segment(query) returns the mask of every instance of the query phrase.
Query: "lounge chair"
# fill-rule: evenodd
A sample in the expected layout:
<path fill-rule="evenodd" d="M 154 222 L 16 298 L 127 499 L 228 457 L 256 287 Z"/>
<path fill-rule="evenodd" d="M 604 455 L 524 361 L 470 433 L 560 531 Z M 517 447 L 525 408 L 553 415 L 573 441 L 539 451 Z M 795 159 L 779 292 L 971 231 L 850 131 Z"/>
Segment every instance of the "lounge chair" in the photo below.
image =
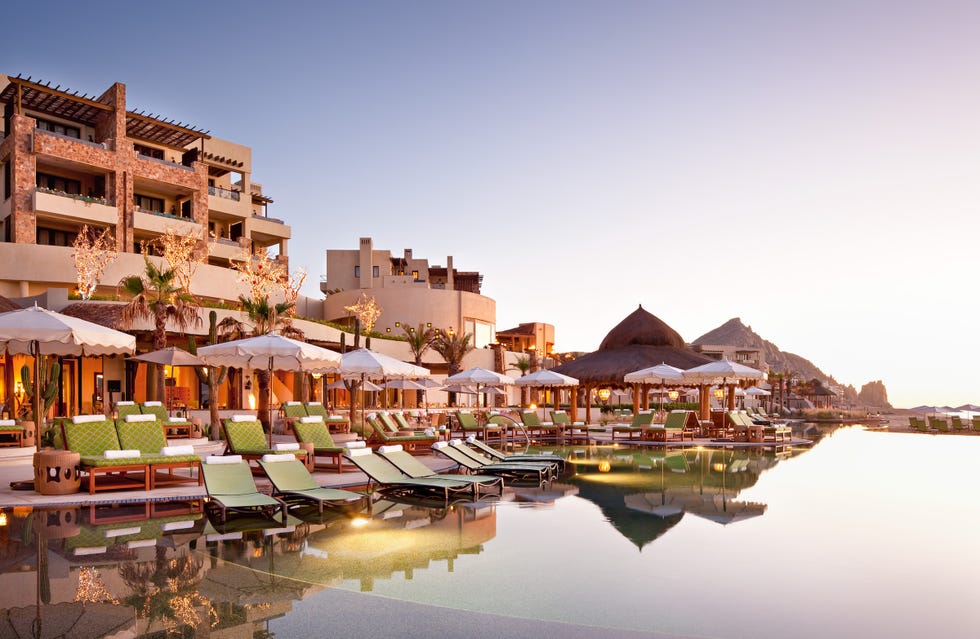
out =
<path fill-rule="evenodd" d="M 547 480 L 551 474 L 550 468 L 546 466 L 500 462 L 489 464 L 485 464 L 478 462 L 472 457 L 458 448 L 461 440 L 453 440 L 449 442 L 436 442 L 432 447 L 435 452 L 444 456 L 456 463 L 458 467 L 474 473 L 496 475 L 517 481 L 535 480 L 540 484 Z"/>
<path fill-rule="evenodd" d="M 489 457 L 497 461 L 507 461 L 520 463 L 525 462 L 545 462 L 558 464 L 558 471 L 563 470 L 565 463 L 565 459 L 553 453 L 530 453 L 506 454 L 492 447 L 470 435 L 465 441 L 470 447 L 478 450 Z"/>
<path fill-rule="evenodd" d="M 260 459 L 264 455 L 287 451 L 299 458 L 305 460 L 307 452 L 299 448 L 298 443 L 291 446 L 287 444 L 277 444 L 273 448 L 269 448 L 266 435 L 260 422 L 255 418 L 249 415 L 237 415 L 223 421 L 223 425 L 228 446 L 228 454 L 238 455 L 247 461 Z"/>
<path fill-rule="evenodd" d="M 133 401 L 120 401 L 115 404 L 117 419 L 124 419 L 126 416 L 136 414 L 134 415 L 142 414 L 140 407 Z"/>
<path fill-rule="evenodd" d="M 516 459 L 510 458 L 503 460 L 499 460 L 494 456 L 485 455 L 482 450 L 472 447 L 467 443 L 461 440 L 453 440 L 452 443 L 454 447 L 478 463 L 488 466 L 492 465 L 497 466 L 516 466 L 536 468 L 545 468 L 547 471 L 547 478 L 551 479 L 558 473 L 561 463 L 555 460 L 544 460 Z"/>
<path fill-rule="evenodd" d="M 792 439 L 792 428 L 785 423 L 771 422 L 763 426 L 764 440 L 772 439 L 773 442 L 784 441 L 788 441 Z"/>
<path fill-rule="evenodd" d="M 115 426 L 120 446 L 123 450 L 138 450 L 143 458 L 148 462 L 150 475 L 150 490 L 167 485 L 196 482 L 200 486 L 202 481 L 200 472 L 201 458 L 195 453 L 192 446 L 168 446 L 164 427 L 154 415 L 128 415 L 124 420 L 118 420 Z M 176 469 L 185 469 L 189 472 L 187 476 L 173 474 Z M 165 470 L 163 476 L 157 473 Z"/>
<path fill-rule="evenodd" d="M 490 489 L 497 488 L 498 492 L 502 492 L 503 480 L 500 476 L 480 475 L 449 475 L 437 473 L 421 462 L 403 450 L 401 446 L 382 446 L 377 449 L 377 454 L 386 460 L 407 476 L 418 479 L 425 478 L 443 478 L 455 481 L 469 481 L 472 485 L 474 495 L 479 495 L 482 489 Z"/>
<path fill-rule="evenodd" d="M 612 440 L 616 441 L 617 434 L 626 436 L 626 439 L 634 439 L 634 434 L 638 438 L 642 439 L 644 430 L 649 428 L 653 423 L 653 411 L 641 411 L 634 415 L 630 424 L 614 424 L 612 427 Z"/>
<path fill-rule="evenodd" d="M 302 402 L 294 401 L 287 401 L 282 404 L 283 415 L 285 419 L 290 420 L 290 419 L 295 420 L 303 417 L 307 417 L 308 413 L 305 406 Z"/>
<path fill-rule="evenodd" d="M 173 418 L 169 416 L 167 410 L 160 401 L 147 401 L 139 406 L 140 413 L 144 415 L 154 415 L 163 425 L 168 434 L 172 432 L 177 435 L 182 435 L 185 437 L 190 437 L 193 425 L 184 418 Z"/>
<path fill-rule="evenodd" d="M 914 430 L 916 430 L 923 433 L 928 432 L 928 426 L 925 420 L 921 418 L 910 416 L 909 419 L 910 427 Z M 975 422 L 976 425 L 976 418 L 974 418 Z"/>
<path fill-rule="evenodd" d="M 274 487 L 274 495 L 279 495 L 285 500 L 292 498 L 314 502 L 322 515 L 324 504 L 335 506 L 345 506 L 371 499 L 368 495 L 340 489 L 322 487 L 318 485 L 303 463 L 290 454 L 270 454 L 262 457 L 258 462 Z"/>
<path fill-rule="evenodd" d="M 583 421 L 572 421 L 567 412 L 563 410 L 553 410 L 551 413 L 552 422 L 559 427 L 564 435 L 572 440 L 582 439 L 587 440 L 589 439 L 588 425 Z"/>
<path fill-rule="evenodd" d="M 435 435 L 396 435 L 392 434 L 377 420 L 375 416 L 368 416 L 366 420 L 365 438 L 370 442 L 383 445 L 400 444 L 411 452 L 422 450 L 436 441 Z"/>
<path fill-rule="evenodd" d="M 63 438 L 67 449 L 80 454 L 80 470 L 87 473 L 90 495 L 99 490 L 134 489 L 141 487 L 149 492 L 151 479 L 148 462 L 136 449 L 123 450 L 120 446 L 115 426 L 112 421 L 101 415 L 79 415 L 62 422 Z M 100 483 L 95 481 L 100 475 L 107 481 Z"/>
<path fill-rule="evenodd" d="M 672 411 L 668 414 L 664 424 L 652 424 L 642 429 L 641 440 L 665 442 L 672 438 L 679 438 L 682 442 L 686 439 L 693 441 L 695 433 L 699 432 L 700 424 L 695 413 L 687 410 L 678 409 Z"/>
<path fill-rule="evenodd" d="M 942 432 L 948 433 L 950 432 L 950 428 L 946 418 L 935 417 L 933 416 L 928 416 L 929 428 Z"/>
<path fill-rule="evenodd" d="M 473 485 L 461 479 L 453 479 L 441 477 L 431 478 L 410 478 L 389 462 L 374 453 L 369 447 L 354 447 L 352 442 L 347 444 L 346 455 L 350 461 L 369 477 L 369 488 L 372 483 L 379 485 L 379 491 L 399 494 L 428 493 L 442 495 L 447 501 L 451 495 L 475 491 Z"/>
<path fill-rule="evenodd" d="M 562 435 L 562 427 L 552 422 L 542 422 L 535 411 L 521 411 L 521 419 L 527 434 L 533 437 L 536 434 L 542 437 L 558 438 Z"/>
<path fill-rule="evenodd" d="M 968 430 L 967 424 L 963 422 L 962 418 L 958 416 L 951 416 L 950 420 L 953 431 L 963 431 Z"/>
<path fill-rule="evenodd" d="M 0 420 L 0 436 L 9 437 L 12 439 L 0 441 L 0 446 L 11 447 L 21 447 L 24 433 L 24 427 L 11 418 L 6 420 Z"/>
<path fill-rule="evenodd" d="M 475 415 L 467 411 L 458 410 L 454 413 L 461 432 L 463 436 L 472 435 L 478 435 L 484 440 L 492 436 L 502 440 L 506 432 L 506 430 L 503 425 L 488 420 L 484 425 L 480 425 Z"/>
<path fill-rule="evenodd" d="M 298 443 L 313 443 L 314 467 L 316 456 L 330 457 L 337 472 L 343 472 L 343 455 L 345 448 L 336 444 L 333 440 L 325 423 L 320 416 L 305 416 L 293 421 L 290 425 Z"/>
<path fill-rule="evenodd" d="M 209 498 L 208 506 L 217 510 L 220 523 L 226 523 L 228 511 L 251 513 L 258 513 L 270 517 L 277 511 L 281 514 L 283 525 L 286 521 L 287 505 L 283 500 L 260 493 L 255 485 L 249 464 L 239 455 L 227 455 L 222 457 L 208 456 L 201 468 Z"/>
<path fill-rule="evenodd" d="M 350 432 L 350 423 L 348 418 L 341 415 L 330 415 L 322 403 L 316 402 L 309 402 L 304 405 L 308 416 L 319 416 L 323 418 L 326 425 L 331 432 L 339 432 L 346 433 Z"/>

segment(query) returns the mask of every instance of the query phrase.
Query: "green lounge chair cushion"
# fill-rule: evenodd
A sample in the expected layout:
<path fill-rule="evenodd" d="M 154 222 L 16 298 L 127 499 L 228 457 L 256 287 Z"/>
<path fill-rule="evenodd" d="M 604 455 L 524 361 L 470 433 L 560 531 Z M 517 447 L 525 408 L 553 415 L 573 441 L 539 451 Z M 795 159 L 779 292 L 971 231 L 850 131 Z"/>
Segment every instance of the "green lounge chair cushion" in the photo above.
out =
<path fill-rule="evenodd" d="M 150 414 L 156 416 L 161 423 L 166 421 L 168 417 L 165 407 L 161 405 L 154 405 L 148 406 L 145 404 L 140 405 L 140 412 L 143 414 Z"/>
<path fill-rule="evenodd" d="M 143 454 L 157 454 L 162 448 L 166 447 L 167 443 L 162 424 L 157 420 L 152 421 L 134 422 L 118 422 L 116 428 L 120 447 L 122 450 L 137 449 Z"/>
<path fill-rule="evenodd" d="M 297 440 L 303 443 L 313 443 L 315 450 L 323 452 L 343 452 L 344 448 L 336 445 L 323 421 L 315 422 L 307 422 L 297 421 L 293 425 Z"/>
<path fill-rule="evenodd" d="M 295 419 L 307 416 L 308 413 L 305 407 L 302 403 L 293 403 L 287 402 L 283 404 L 283 413 L 286 418 Z"/>
<path fill-rule="evenodd" d="M 106 450 L 121 450 L 115 427 L 112 421 L 108 420 L 80 423 L 75 423 L 69 420 L 62 423 L 68 449 L 78 453 L 83 457 L 102 457 Z"/>
<path fill-rule="evenodd" d="M 329 417 L 325 408 L 324 405 L 318 402 L 309 402 L 304 405 L 306 410 L 306 414 L 310 416 L 322 416 L 325 420 Z"/>
<path fill-rule="evenodd" d="M 251 421 L 237 422 L 230 420 L 225 420 L 225 428 L 231 449 L 235 452 L 268 450 L 267 438 L 259 421 Z"/>
<path fill-rule="evenodd" d="M 83 467 L 90 467 L 94 468 L 105 467 L 138 466 L 144 466 L 149 462 L 141 456 L 139 457 L 113 458 L 106 458 L 103 456 L 88 456 L 82 455 L 79 461 Z"/>
<path fill-rule="evenodd" d="M 142 413 L 139 406 L 135 404 L 116 404 L 117 418 L 123 419 L 129 415 L 137 415 Z"/>

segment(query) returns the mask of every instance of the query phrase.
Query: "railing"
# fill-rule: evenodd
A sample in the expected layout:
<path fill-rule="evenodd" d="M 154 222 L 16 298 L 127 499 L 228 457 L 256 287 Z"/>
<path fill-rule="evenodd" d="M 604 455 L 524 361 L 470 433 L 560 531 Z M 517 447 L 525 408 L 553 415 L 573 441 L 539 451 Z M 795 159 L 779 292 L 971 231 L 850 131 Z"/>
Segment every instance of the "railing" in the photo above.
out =
<path fill-rule="evenodd" d="M 240 192 L 219 187 L 209 186 L 208 191 L 209 195 L 213 195 L 217 197 L 238 201 L 240 200 Z"/>
<path fill-rule="evenodd" d="M 239 241 L 221 237 L 216 237 L 218 238 L 214 238 L 216 244 L 226 245 L 227 246 L 240 247 L 241 245 Z"/>
<path fill-rule="evenodd" d="M 276 218 L 269 217 L 258 214 L 253 213 L 252 217 L 256 217 L 275 223 L 284 225 L 285 223 L 283 220 Z"/>
<path fill-rule="evenodd" d="M 191 173 L 195 170 L 191 167 L 185 166 L 179 163 L 164 159 L 155 158 L 151 156 L 142 154 L 137 151 L 135 151 L 136 156 L 141 159 L 157 163 L 165 166 L 182 169 Z"/>
<path fill-rule="evenodd" d="M 155 211 L 136 206 L 135 210 L 143 213 L 180 221 L 197 224 L 192 218 L 167 213 L 159 211 Z"/>
<path fill-rule="evenodd" d="M 105 197 L 86 196 L 81 194 L 73 194 L 58 190 L 44 187 L 36 187 L 36 191 L 40 193 L 44 193 L 76 200 L 89 203 L 94 203 L 103 205 L 112 206 Z"/>
<path fill-rule="evenodd" d="M 74 142 L 89 146 L 93 148 L 103 149 L 107 149 L 106 143 L 99 143 L 92 141 L 84 140 L 74 137 L 39 128 L 35 128 L 35 133 L 39 133 Z"/>

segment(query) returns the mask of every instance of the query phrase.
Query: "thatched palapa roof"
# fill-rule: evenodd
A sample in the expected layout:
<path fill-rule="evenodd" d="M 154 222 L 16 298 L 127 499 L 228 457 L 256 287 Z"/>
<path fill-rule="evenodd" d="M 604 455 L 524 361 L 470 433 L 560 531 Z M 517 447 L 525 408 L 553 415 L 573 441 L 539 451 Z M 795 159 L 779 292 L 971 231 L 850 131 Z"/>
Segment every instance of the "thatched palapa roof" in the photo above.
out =
<path fill-rule="evenodd" d="M 125 305 L 93 302 L 81 302 L 68 305 L 60 313 L 75 317 L 103 326 L 117 330 L 125 331 L 129 328 L 124 326 L 122 320 L 122 312 Z"/>
<path fill-rule="evenodd" d="M 640 307 L 629 315 L 608 333 L 596 351 L 551 369 L 556 372 L 576 378 L 583 384 L 622 384 L 624 376 L 628 373 L 659 364 L 664 363 L 683 369 L 689 369 L 713 360 L 687 348 L 683 339 L 677 332 L 661 320 Z"/>

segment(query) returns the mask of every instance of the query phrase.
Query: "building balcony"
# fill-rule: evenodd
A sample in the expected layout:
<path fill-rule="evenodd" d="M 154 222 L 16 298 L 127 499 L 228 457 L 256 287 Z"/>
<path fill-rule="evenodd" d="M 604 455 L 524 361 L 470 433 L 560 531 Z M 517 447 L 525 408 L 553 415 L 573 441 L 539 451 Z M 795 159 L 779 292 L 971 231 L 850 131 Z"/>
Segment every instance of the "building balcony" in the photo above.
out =
<path fill-rule="evenodd" d="M 210 246 L 209 255 L 213 257 L 222 259 L 235 260 L 239 259 L 242 255 L 243 249 L 242 245 L 237 241 L 231 240 L 224 238 L 216 238 Z"/>
<path fill-rule="evenodd" d="M 208 187 L 208 205 L 209 211 L 211 211 L 234 217 L 240 219 L 244 219 L 250 215 L 250 204 L 247 202 L 242 202 L 240 197 L 231 197 L 233 193 L 236 196 L 241 196 L 237 191 L 232 191 L 215 187 Z"/>
<path fill-rule="evenodd" d="M 61 218 L 78 223 L 90 223 L 102 226 L 115 226 L 118 221 L 118 210 L 114 205 L 110 205 L 104 198 L 97 198 L 48 190 L 36 187 L 33 202 L 35 212 L 39 214 Z"/>
<path fill-rule="evenodd" d="M 253 215 L 247 220 L 246 225 L 249 234 L 258 234 L 274 238 L 289 239 L 291 235 L 291 228 L 282 221 L 274 218 Z"/>
<path fill-rule="evenodd" d="M 202 226 L 192 220 L 157 212 L 151 212 L 140 210 L 136 210 L 133 217 L 134 229 L 163 235 L 168 229 L 173 228 L 183 235 L 195 235 L 201 238 Z"/>
<path fill-rule="evenodd" d="M 208 192 L 210 196 L 214 196 L 219 198 L 228 199 L 236 201 L 240 201 L 240 192 L 235 190 L 225 189 L 220 187 L 208 186 Z"/>
<path fill-rule="evenodd" d="M 34 130 L 32 151 L 39 156 L 54 158 L 69 162 L 77 167 L 89 170 L 96 169 L 101 172 L 111 170 L 115 167 L 113 152 L 103 143 L 92 142 L 57 133 L 38 129 Z"/>

